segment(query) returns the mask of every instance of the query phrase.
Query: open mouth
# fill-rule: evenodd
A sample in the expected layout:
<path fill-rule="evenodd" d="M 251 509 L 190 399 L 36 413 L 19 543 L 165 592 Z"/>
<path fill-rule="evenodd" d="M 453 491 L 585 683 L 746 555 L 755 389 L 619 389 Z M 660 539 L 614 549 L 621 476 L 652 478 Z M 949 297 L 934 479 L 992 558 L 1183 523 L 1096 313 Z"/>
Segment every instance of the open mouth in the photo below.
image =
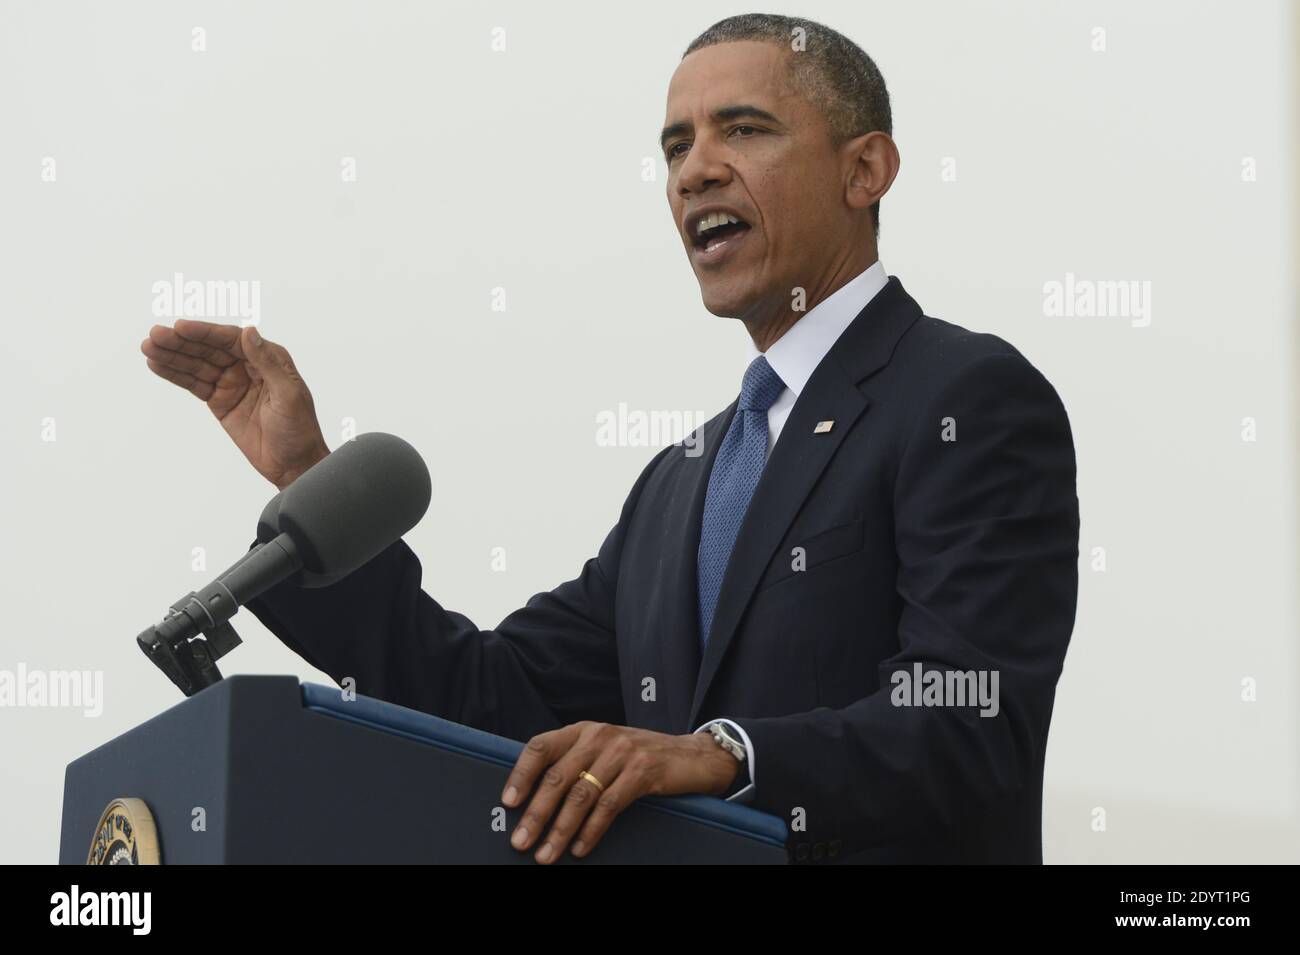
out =
<path fill-rule="evenodd" d="M 695 249 L 706 254 L 713 254 L 725 246 L 734 244 L 737 238 L 750 230 L 750 225 L 735 215 L 725 212 L 714 212 L 703 217 L 695 224 L 692 236 L 692 242 Z"/>

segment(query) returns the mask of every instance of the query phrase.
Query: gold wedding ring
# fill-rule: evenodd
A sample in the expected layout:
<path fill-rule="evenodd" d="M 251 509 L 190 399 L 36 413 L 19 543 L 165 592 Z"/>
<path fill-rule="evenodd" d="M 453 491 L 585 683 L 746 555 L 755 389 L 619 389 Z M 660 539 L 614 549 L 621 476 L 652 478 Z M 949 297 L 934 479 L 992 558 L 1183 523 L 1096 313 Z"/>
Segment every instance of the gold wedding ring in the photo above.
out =
<path fill-rule="evenodd" d="M 605 788 L 603 784 L 593 775 L 589 772 L 583 770 L 579 775 L 581 779 L 584 779 L 594 785 L 599 791 L 603 792 Z"/>

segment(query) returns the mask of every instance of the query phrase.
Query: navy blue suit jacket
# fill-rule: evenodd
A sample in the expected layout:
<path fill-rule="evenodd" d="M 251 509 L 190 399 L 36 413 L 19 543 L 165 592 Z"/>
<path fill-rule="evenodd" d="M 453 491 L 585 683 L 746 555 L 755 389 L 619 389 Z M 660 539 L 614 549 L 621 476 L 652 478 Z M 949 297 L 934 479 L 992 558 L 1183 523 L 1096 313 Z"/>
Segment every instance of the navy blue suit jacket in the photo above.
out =
<path fill-rule="evenodd" d="M 756 750 L 756 786 L 750 803 L 794 823 L 789 844 L 794 860 L 876 861 L 1041 862 L 1042 778 L 1053 696 L 1075 617 L 1079 526 L 1074 449 L 1066 411 L 1048 381 L 1006 341 L 927 317 L 894 277 L 838 339 L 802 391 L 769 457 L 726 570 L 708 648 L 701 656 L 697 617 L 696 555 L 709 472 L 735 403 L 700 428 L 703 452 L 690 457 L 681 444 L 661 450 L 635 482 L 616 525 L 576 578 L 535 597 L 492 630 L 482 630 L 421 591 L 421 563 L 401 540 L 352 575 L 327 589 L 307 590 L 284 583 L 248 606 L 284 643 L 334 678 L 355 677 L 358 691 L 519 740 L 582 719 L 681 734 L 722 715 L 744 726 Z M 899 706 L 893 674 L 925 669 L 998 672 L 998 715 L 982 717 L 977 706 Z M 654 700 L 643 699 L 644 679 L 654 678 Z"/>

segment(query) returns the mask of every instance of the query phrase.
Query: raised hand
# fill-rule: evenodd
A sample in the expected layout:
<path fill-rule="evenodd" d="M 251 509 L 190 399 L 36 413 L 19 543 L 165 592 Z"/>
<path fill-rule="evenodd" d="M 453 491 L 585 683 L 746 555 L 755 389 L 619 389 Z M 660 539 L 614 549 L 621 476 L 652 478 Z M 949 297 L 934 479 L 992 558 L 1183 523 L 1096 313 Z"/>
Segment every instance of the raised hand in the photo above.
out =
<path fill-rule="evenodd" d="M 154 325 L 140 347 L 151 371 L 202 399 L 234 442 L 257 471 L 281 489 L 329 453 L 314 408 L 312 396 L 285 347 L 261 338 L 256 328 L 180 319 L 172 326 Z"/>

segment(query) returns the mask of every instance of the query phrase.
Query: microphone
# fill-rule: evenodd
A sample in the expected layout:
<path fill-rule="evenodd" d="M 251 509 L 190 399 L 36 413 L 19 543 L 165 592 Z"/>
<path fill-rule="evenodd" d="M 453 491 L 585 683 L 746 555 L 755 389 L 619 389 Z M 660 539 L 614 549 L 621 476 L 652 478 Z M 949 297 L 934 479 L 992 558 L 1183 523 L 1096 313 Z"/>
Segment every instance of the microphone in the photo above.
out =
<path fill-rule="evenodd" d="M 188 696 L 222 679 L 215 661 L 242 642 L 228 621 L 243 604 L 290 578 L 300 587 L 327 587 L 370 561 L 418 523 L 431 500 L 431 479 L 423 460 L 411 445 L 396 436 L 374 432 L 359 435 L 315 464 L 269 501 L 258 520 L 258 543 L 207 586 L 174 602 L 165 618 L 136 637 L 141 650 Z"/>

